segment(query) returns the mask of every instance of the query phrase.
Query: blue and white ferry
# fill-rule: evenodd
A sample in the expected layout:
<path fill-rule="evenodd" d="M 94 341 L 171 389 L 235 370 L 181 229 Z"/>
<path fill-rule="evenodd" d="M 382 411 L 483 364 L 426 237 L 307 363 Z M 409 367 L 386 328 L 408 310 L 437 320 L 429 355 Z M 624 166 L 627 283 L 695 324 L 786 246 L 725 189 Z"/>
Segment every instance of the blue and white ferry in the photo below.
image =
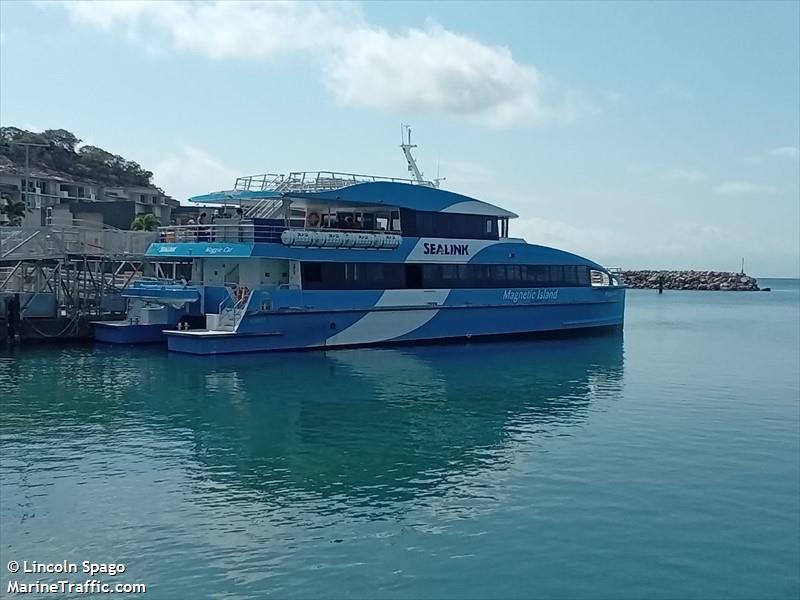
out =
<path fill-rule="evenodd" d="M 170 351 L 204 355 L 275 350 L 314 349 L 548 333 L 623 327 L 625 288 L 612 272 L 595 262 L 575 254 L 509 237 L 509 221 L 518 215 L 490 203 L 439 188 L 438 183 L 424 180 L 412 158 L 409 144 L 403 144 L 413 180 L 328 172 L 294 172 L 287 175 L 262 175 L 238 178 L 233 190 L 208 194 L 191 199 L 203 203 L 241 206 L 240 216 L 204 224 L 164 227 L 146 254 L 151 262 L 183 260 L 192 265 L 181 281 L 156 279 L 137 282 L 126 294 L 152 313 L 148 320 L 129 319 L 124 327 L 98 329 L 98 337 L 110 341 L 148 341 L 165 334 Z"/>

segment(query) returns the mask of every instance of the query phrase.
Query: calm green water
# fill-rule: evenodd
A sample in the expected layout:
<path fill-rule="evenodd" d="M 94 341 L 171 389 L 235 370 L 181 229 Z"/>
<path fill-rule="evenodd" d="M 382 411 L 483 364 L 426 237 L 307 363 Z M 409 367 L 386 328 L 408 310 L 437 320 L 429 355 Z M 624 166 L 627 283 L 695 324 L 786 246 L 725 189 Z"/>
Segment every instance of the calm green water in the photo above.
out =
<path fill-rule="evenodd" d="M 555 341 L 206 358 L 171 355 L 158 349 L 123 350 L 103 347 L 35 348 L 0 356 L 0 595 L 6 594 L 8 560 L 124 562 L 128 572 L 114 579 L 148 584 L 147 598 L 184 597 L 513 598 L 796 598 L 800 592 L 800 288 L 797 281 L 762 281 L 773 293 L 630 292 L 624 335 Z M 41 575 L 18 579 L 51 581 L 64 577 Z"/>

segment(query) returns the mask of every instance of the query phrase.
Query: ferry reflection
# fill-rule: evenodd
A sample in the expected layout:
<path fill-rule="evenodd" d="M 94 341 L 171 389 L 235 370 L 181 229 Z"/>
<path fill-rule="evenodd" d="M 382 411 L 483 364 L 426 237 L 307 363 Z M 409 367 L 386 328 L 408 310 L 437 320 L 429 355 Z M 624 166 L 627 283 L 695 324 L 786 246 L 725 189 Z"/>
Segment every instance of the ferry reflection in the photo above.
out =
<path fill-rule="evenodd" d="M 364 349 L 329 352 L 206 358 L 171 354 L 170 361 L 182 389 L 203 390 L 201 397 L 169 406 L 191 419 L 197 461 L 215 482 L 268 494 L 272 503 L 289 502 L 293 493 L 398 502 L 420 493 L 444 492 L 451 481 L 488 469 L 503 468 L 521 445 L 529 447 L 545 436 L 569 434 L 569 427 L 584 422 L 593 400 L 613 401 L 621 385 L 623 362 L 622 337 L 618 335 L 578 339 L 394 349 Z"/>
<path fill-rule="evenodd" d="M 5 390 L 0 433 L 7 433 L 7 443 L 32 444 L 43 441 L 92 454 L 123 443 L 128 450 L 155 448 L 143 454 L 171 468 L 180 464 L 205 496 L 207 483 L 228 499 L 250 494 L 274 507 L 310 497 L 325 498 L 324 507 L 341 501 L 377 504 L 448 492 L 473 475 L 497 472 L 524 451 L 534 451 L 547 436 L 569 434 L 571 427 L 583 423 L 596 401 L 600 407 L 618 396 L 623 374 L 623 344 L 621 335 L 571 339 L 323 352 L 196 357 L 143 349 L 69 349 L 57 355 L 31 350 L 24 361 L 0 361 L 0 382 Z"/>

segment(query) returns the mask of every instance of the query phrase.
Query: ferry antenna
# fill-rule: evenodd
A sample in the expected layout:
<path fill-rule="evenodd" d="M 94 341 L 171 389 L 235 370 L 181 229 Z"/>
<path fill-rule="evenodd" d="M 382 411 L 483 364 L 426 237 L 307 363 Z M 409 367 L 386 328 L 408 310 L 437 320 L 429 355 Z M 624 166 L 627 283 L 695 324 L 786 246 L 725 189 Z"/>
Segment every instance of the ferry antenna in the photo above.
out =
<path fill-rule="evenodd" d="M 411 152 L 411 149 L 418 147 L 411 143 L 411 127 L 407 124 L 401 124 L 401 149 L 402 149 L 408 164 L 408 170 L 413 176 L 418 183 L 425 183 L 423 174 L 418 167 L 416 161 Z"/>

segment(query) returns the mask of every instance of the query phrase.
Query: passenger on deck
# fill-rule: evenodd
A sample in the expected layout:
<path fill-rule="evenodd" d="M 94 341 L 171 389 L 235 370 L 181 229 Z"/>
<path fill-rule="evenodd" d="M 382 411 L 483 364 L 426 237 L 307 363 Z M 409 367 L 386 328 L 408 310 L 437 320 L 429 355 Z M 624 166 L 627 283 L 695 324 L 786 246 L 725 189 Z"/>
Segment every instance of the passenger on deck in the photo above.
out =
<path fill-rule="evenodd" d="M 237 207 L 236 209 L 234 218 L 237 224 L 236 228 L 237 232 L 237 241 L 243 241 L 243 229 L 241 223 L 244 217 L 243 209 L 241 207 Z"/>
<path fill-rule="evenodd" d="M 209 232 L 206 226 L 207 222 L 207 213 L 204 211 L 200 213 L 198 218 L 197 239 L 200 242 L 209 241 Z"/>
<path fill-rule="evenodd" d="M 314 229 L 320 227 L 320 218 L 318 212 L 309 212 L 306 221 L 307 227 Z"/>

